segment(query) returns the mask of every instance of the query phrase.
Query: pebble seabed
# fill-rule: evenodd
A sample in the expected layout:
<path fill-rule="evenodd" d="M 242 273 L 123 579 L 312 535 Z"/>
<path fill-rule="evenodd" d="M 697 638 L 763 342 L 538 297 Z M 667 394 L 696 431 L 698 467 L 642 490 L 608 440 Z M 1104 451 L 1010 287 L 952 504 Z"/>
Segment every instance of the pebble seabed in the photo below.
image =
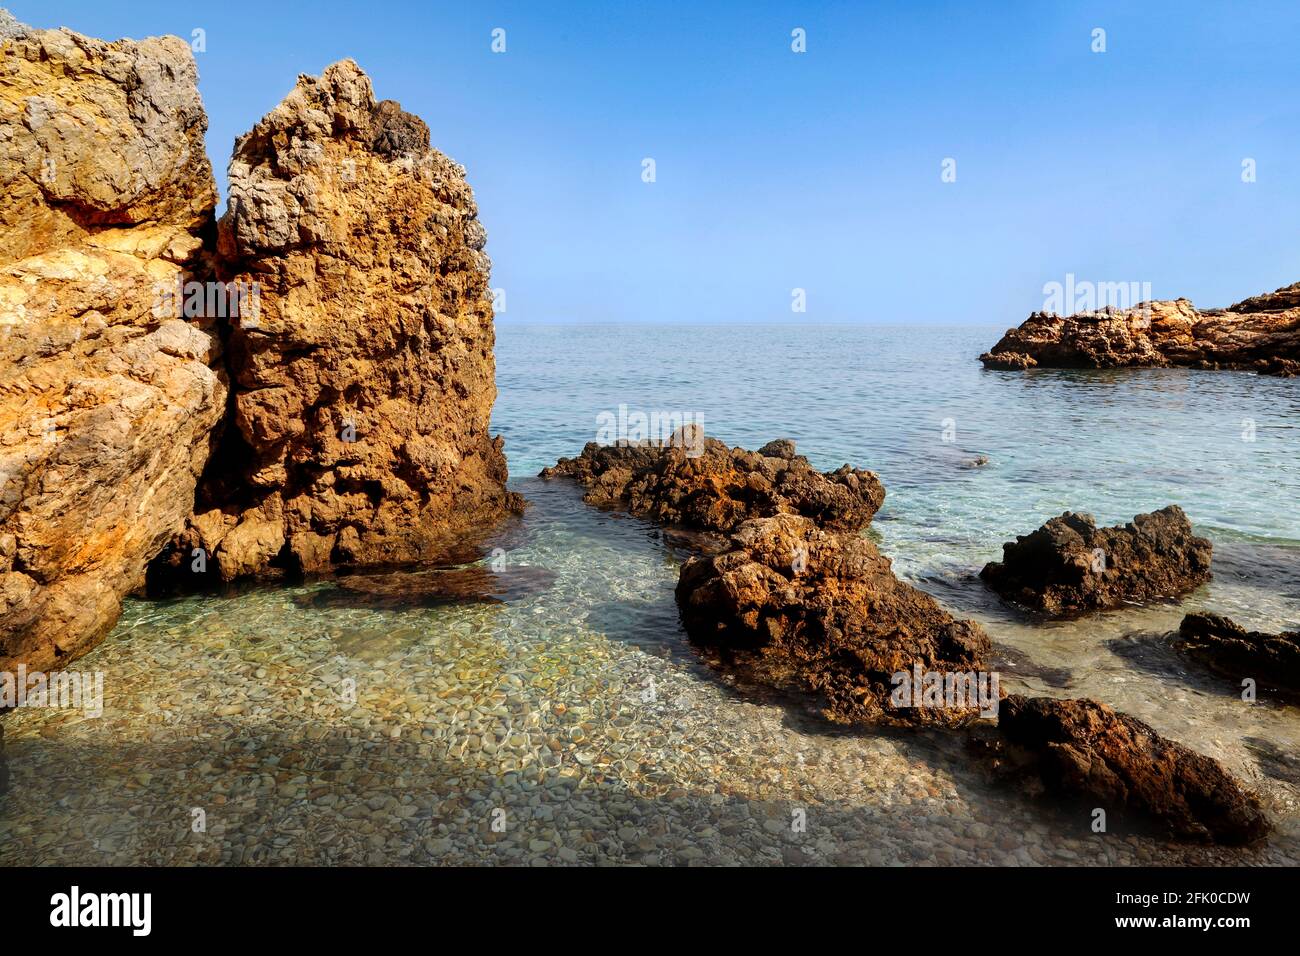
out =
<path fill-rule="evenodd" d="M 1032 676 L 1003 675 L 1005 689 L 1074 696 L 1087 692 L 1137 713 L 1177 739 L 1211 753 L 1261 793 L 1276 830 L 1251 849 L 1190 846 L 1147 835 L 1091 832 L 1091 812 L 1036 803 L 985 780 L 960 742 L 943 734 L 834 728 L 821 721 L 810 703 L 736 685 L 701 662 L 680 631 L 672 595 L 679 560 L 648 524 L 586 509 L 572 485 L 528 482 L 520 487 L 534 503 L 525 521 L 526 538 L 506 559 L 556 572 L 551 588 L 504 603 L 398 607 L 339 603 L 333 582 L 160 602 L 131 601 L 112 636 L 74 666 L 105 675 L 104 714 L 22 708 L 4 717 L 12 790 L 0 800 L 0 864 L 447 864 L 938 865 L 1229 864 L 1294 865 L 1300 860 L 1300 776 L 1291 757 L 1300 711 L 1267 704 L 1247 705 L 1171 665 L 1140 667 L 1096 638 L 1086 646 L 1111 662 L 1041 687 Z M 1034 654 L 1033 630 L 982 614 L 994 639 Z M 1052 665 L 1067 664 L 1080 633 L 1066 629 L 1045 642 Z"/>

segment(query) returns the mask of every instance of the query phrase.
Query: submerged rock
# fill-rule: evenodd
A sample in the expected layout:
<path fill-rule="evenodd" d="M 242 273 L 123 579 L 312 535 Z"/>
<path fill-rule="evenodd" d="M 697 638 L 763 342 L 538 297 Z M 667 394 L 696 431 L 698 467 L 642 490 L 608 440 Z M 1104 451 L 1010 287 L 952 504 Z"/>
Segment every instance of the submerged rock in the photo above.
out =
<path fill-rule="evenodd" d="M 1091 515 L 1068 512 L 1053 518 L 1036 531 L 1003 545 L 1004 561 L 987 563 L 980 574 L 988 586 L 1008 600 L 1048 616 L 1058 616 L 1173 598 L 1188 592 L 1210 579 L 1212 546 L 1208 540 L 1194 535 L 1189 520 L 1178 506 L 1172 505 L 1155 512 L 1137 515 L 1129 524 L 1098 529 Z"/>
<path fill-rule="evenodd" d="M 1188 299 L 1143 303 L 1131 309 L 1106 308 L 1065 317 L 1045 312 L 1033 313 L 1019 328 L 1008 330 L 1002 339 L 980 358 L 987 369 L 1022 370 L 1036 367 L 1059 368 L 1107 368 L 1179 366 L 1213 369 L 1244 369 L 1285 376 L 1300 374 L 1300 282 L 1219 310 L 1197 310 Z"/>
<path fill-rule="evenodd" d="M 1227 617 L 1205 612 L 1188 614 L 1181 623 L 1174 647 L 1180 652 L 1219 673 L 1237 680 L 1248 678 L 1254 679 L 1258 685 L 1276 688 L 1295 694 L 1300 693 L 1300 631 L 1271 634 L 1246 630 Z"/>
<path fill-rule="evenodd" d="M 746 521 L 731 537 L 729 551 L 690 559 L 682 568 L 676 591 L 682 621 L 692 640 L 722 652 L 728 663 L 771 685 L 812 691 L 824 697 L 826 717 L 837 722 L 895 721 L 913 723 L 960 724 L 978 715 L 981 706 L 966 697 L 956 705 L 915 706 L 919 697 L 895 698 L 895 690 L 904 686 L 895 676 L 906 673 L 909 686 L 917 667 L 927 674 L 959 675 L 982 671 L 991 646 L 988 638 L 975 622 L 955 620 L 927 595 L 899 580 L 873 544 L 858 535 L 829 532 L 798 514 Z M 993 684 L 991 705 L 996 708 L 997 688 Z"/>
<path fill-rule="evenodd" d="M 1150 820 L 1182 839 L 1228 844 L 1255 842 L 1269 831 L 1269 824 L 1256 796 L 1243 788 L 1217 761 L 1164 738 L 1141 721 L 1089 699 L 1062 700 L 1011 695 L 1002 701 L 997 728 L 999 770 L 1012 776 L 1031 776 L 1051 795 L 1079 801 L 1086 808 L 1101 808 L 1114 821 Z"/>
<path fill-rule="evenodd" d="M 392 101 L 376 101 L 369 78 L 349 59 L 315 77 L 303 76 L 285 100 L 237 142 L 230 166 L 230 205 L 218 228 L 224 277 L 258 291 L 256 315 L 241 315 L 231 330 L 229 363 L 233 374 L 234 427 L 205 479 L 192 521 L 162 561 L 185 568 L 195 547 L 204 550 L 221 580 L 437 560 L 466 533 L 522 508 L 522 498 L 505 490 L 507 471 L 501 439 L 489 436 L 489 419 L 494 400 L 493 315 L 484 232 L 464 169 L 430 146 L 427 125 Z"/>
<path fill-rule="evenodd" d="M 338 590 L 316 592 L 307 601 L 314 606 L 342 604 L 352 606 L 361 603 L 386 607 L 437 606 L 446 604 L 477 603 L 497 604 L 514 602 L 550 590 L 557 575 L 548 569 L 532 566 L 513 566 L 498 571 L 481 565 L 466 568 L 395 571 L 379 574 L 352 574 L 338 577 Z"/>
<path fill-rule="evenodd" d="M 792 513 L 808 518 L 830 531 L 857 531 L 867 526 L 884 501 L 885 489 L 874 473 L 845 465 L 830 473 L 817 472 L 795 449 L 795 443 L 787 439 L 770 442 L 757 452 L 729 447 L 715 439 L 703 437 L 702 432 L 694 437 L 611 445 L 587 444 L 578 458 L 564 459 L 541 472 L 541 478 L 569 477 L 586 487 L 585 501 L 599 507 L 623 509 L 656 523 L 701 531 L 728 533 L 749 519 Z"/>
<path fill-rule="evenodd" d="M 207 321 L 183 317 L 179 283 L 209 278 L 200 236 L 211 227 L 218 192 L 203 148 L 206 125 L 190 45 L 176 37 L 105 42 L 66 31 L 23 28 L 7 17 L 0 27 L 0 625 L 0 671 L 24 663 L 33 670 L 49 670 L 88 650 L 115 625 L 123 596 L 141 584 L 146 564 L 183 523 L 193 504 L 196 480 L 208 457 L 210 437 L 225 412 L 227 392 L 218 338 Z"/>

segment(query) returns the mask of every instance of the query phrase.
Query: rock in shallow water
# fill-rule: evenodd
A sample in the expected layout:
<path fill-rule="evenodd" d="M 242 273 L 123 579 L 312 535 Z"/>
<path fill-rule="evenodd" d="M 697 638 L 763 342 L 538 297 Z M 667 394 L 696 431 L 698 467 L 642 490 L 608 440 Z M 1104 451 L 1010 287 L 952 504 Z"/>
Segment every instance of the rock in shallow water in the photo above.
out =
<path fill-rule="evenodd" d="M 1227 617 L 1204 612 L 1186 615 L 1181 624 L 1174 645 L 1178 651 L 1219 673 L 1237 680 L 1250 677 L 1260 686 L 1280 689 L 1291 695 L 1300 694 L 1300 631 L 1271 634 L 1246 630 Z"/>
<path fill-rule="evenodd" d="M 607 445 L 588 443 L 578 458 L 564 459 L 540 473 L 543 478 L 570 477 L 588 489 L 583 500 L 598 507 L 621 508 L 655 523 L 709 532 L 730 532 L 748 519 L 795 513 L 811 519 L 831 531 L 857 531 L 867 526 L 884 501 L 885 490 L 875 473 L 846 465 L 828 474 L 816 471 L 804 457 L 795 454 L 795 443 L 785 438 L 771 442 L 757 452 L 727 447 L 723 442 L 700 435 L 698 441 L 653 441 Z"/>
<path fill-rule="evenodd" d="M 1164 738 L 1145 723 L 1090 699 L 1062 700 L 1009 695 L 1001 704 L 997 733 L 1006 746 L 1002 771 L 1018 775 L 1034 775 L 1048 793 L 1105 810 L 1109 821 L 1152 820 L 1179 838 L 1228 844 L 1250 843 L 1264 836 L 1270 827 L 1255 795 L 1243 789 L 1217 761 Z"/>
<path fill-rule="evenodd" d="M 1190 522 L 1179 507 L 1171 505 L 1156 512 L 1138 515 L 1129 524 L 1098 529 L 1090 515 L 1068 512 L 1052 519 L 1036 531 L 1003 545 L 1004 561 L 988 563 L 980 574 L 988 586 L 1008 600 L 1042 614 L 1055 617 L 1177 597 L 1210 580 L 1212 545 L 1207 539 L 1194 536 Z"/>
<path fill-rule="evenodd" d="M 557 574 L 542 567 L 516 566 L 497 571 L 481 566 L 465 568 L 391 572 L 380 574 L 353 574 L 339 577 L 337 590 L 318 592 L 303 600 L 315 606 L 338 604 L 353 606 L 360 603 L 387 607 L 432 606 L 456 603 L 481 603 L 496 604 L 516 601 L 550 590 Z"/>
<path fill-rule="evenodd" d="M 976 707 L 896 707 L 894 675 L 919 665 L 924 672 L 971 673 L 983 670 L 991 643 L 977 623 L 952 619 L 931 597 L 897 579 L 888 560 L 866 538 L 821 530 L 811 520 L 792 514 L 745 522 L 732 537 L 729 551 L 691 559 L 682 569 L 676 592 L 684 626 L 695 642 L 717 648 L 749 674 L 772 685 L 812 690 L 826 699 L 826 717 L 839 722 L 870 722 L 883 719 L 920 723 L 959 724 L 979 714 Z"/>

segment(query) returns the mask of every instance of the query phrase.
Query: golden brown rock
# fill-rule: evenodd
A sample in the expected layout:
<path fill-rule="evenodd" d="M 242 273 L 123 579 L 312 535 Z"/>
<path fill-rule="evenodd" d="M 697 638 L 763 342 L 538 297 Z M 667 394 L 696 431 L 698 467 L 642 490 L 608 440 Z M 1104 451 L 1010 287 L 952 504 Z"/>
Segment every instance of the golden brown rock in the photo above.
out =
<path fill-rule="evenodd" d="M 199 265 L 200 230 L 210 223 L 217 192 L 203 148 L 205 121 L 189 46 L 175 37 L 107 43 L 63 31 L 30 31 L 7 22 L 0 40 L 0 413 L 0 671 L 25 663 L 32 669 L 49 669 L 90 648 L 117 620 L 122 596 L 142 583 L 145 564 L 182 524 L 192 506 L 195 482 L 206 460 L 210 433 L 225 411 L 226 387 L 217 366 L 219 343 L 207 330 L 172 313 L 162 294 Z"/>
<path fill-rule="evenodd" d="M 493 320 L 484 232 L 463 168 L 430 147 L 427 125 L 391 101 L 376 102 L 369 78 L 350 59 L 330 66 L 319 78 L 303 76 L 285 100 L 238 141 L 230 168 L 230 205 L 219 229 L 223 276 L 243 288 L 257 288 L 257 315 L 241 316 L 230 332 L 229 357 L 235 395 L 234 423 L 206 481 L 194 519 L 163 561 L 183 571 L 196 547 L 210 555 L 220 579 L 435 560 L 467 531 L 523 504 L 504 488 L 507 475 L 501 440 L 488 434 L 494 398 Z"/>
<path fill-rule="evenodd" d="M 1300 374 L 1300 282 L 1268 294 L 1254 297 L 1224 309 L 1198 310 L 1186 299 L 1142 303 L 1131 309 L 1106 308 L 1065 317 L 1045 312 L 1033 313 L 1019 328 L 1011 329 L 981 360 L 989 369 L 1022 370 L 1033 368 L 1109 368 L 1182 366 L 1207 369 L 1241 369 L 1285 376 Z"/>

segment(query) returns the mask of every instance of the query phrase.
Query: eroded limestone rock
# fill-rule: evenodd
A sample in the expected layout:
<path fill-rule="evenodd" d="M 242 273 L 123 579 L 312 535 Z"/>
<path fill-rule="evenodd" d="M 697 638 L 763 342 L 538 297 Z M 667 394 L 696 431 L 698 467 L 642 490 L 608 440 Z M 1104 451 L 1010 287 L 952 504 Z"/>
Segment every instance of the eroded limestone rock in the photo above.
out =
<path fill-rule="evenodd" d="M 946 697 L 941 706 L 913 706 L 920 700 L 911 696 L 898 706 L 896 673 L 912 674 L 918 665 L 923 672 L 976 675 L 991 651 L 990 640 L 976 622 L 955 620 L 926 594 L 899 580 L 873 543 L 855 534 L 826 531 L 803 516 L 785 514 L 742 523 L 723 553 L 692 558 L 682 568 L 676 593 L 684 627 L 695 642 L 721 651 L 729 663 L 771 685 L 811 691 L 824 697 L 826 717 L 840 723 L 889 721 L 954 725 L 976 718 L 981 708 L 975 699 L 964 696 L 955 707 Z"/>
<path fill-rule="evenodd" d="M 206 125 L 190 46 L 175 37 L 106 43 L 64 30 L 31 30 L 9 20 L 0 31 L 0 671 L 25 662 L 30 669 L 49 670 L 87 650 L 116 623 L 122 596 L 142 583 L 145 564 L 181 526 L 192 506 L 196 479 L 207 459 L 210 436 L 225 410 L 226 386 L 219 364 L 220 342 L 205 323 L 184 319 L 162 296 L 179 280 L 203 273 L 200 233 L 211 224 L 217 191 L 202 144 Z"/>
<path fill-rule="evenodd" d="M 1253 679 L 1259 687 L 1282 689 L 1290 696 L 1300 694 L 1300 631 L 1281 632 L 1277 634 L 1249 631 L 1225 616 L 1204 612 L 1186 615 L 1181 624 L 1174 645 L 1177 650 L 1215 671 L 1236 681 L 1246 678 Z"/>
<path fill-rule="evenodd" d="M 492 313 L 484 232 L 463 168 L 429 146 L 428 126 L 390 101 L 376 101 L 369 79 L 352 60 L 341 60 L 318 77 L 302 76 L 286 99 L 238 141 L 230 168 L 230 204 L 219 230 L 223 278 L 257 292 L 256 316 L 241 315 L 231 332 L 228 352 L 234 388 L 234 426 L 204 483 L 192 522 L 160 560 L 158 578 L 185 576 L 196 548 L 211 558 L 209 573 L 222 579 L 437 560 L 468 530 L 522 507 L 522 500 L 504 489 L 507 474 L 501 439 L 489 435 L 489 416 L 495 398 Z"/>
<path fill-rule="evenodd" d="M 1064 317 L 1048 312 L 1033 313 L 1020 327 L 1008 330 L 1001 340 L 979 358 L 988 369 L 1021 370 L 1032 368 L 1110 368 L 1182 366 L 1206 369 L 1242 369 L 1286 376 L 1300 374 L 1300 282 L 1270 293 L 1250 298 L 1225 309 L 1197 310 L 1188 299 L 1142 303 L 1130 310 L 1110 307 Z"/>
<path fill-rule="evenodd" d="M 1181 839 L 1238 845 L 1255 841 L 1268 833 L 1269 823 L 1256 796 L 1242 787 L 1217 761 L 1160 736 L 1145 723 L 1090 699 L 1064 700 L 1009 695 L 1001 704 L 997 731 L 1004 744 L 997 757 L 1000 771 L 1016 778 L 1032 780 L 1047 793 L 1079 804 L 1084 810 L 1103 809 L 1109 823 L 1153 822 Z"/>

